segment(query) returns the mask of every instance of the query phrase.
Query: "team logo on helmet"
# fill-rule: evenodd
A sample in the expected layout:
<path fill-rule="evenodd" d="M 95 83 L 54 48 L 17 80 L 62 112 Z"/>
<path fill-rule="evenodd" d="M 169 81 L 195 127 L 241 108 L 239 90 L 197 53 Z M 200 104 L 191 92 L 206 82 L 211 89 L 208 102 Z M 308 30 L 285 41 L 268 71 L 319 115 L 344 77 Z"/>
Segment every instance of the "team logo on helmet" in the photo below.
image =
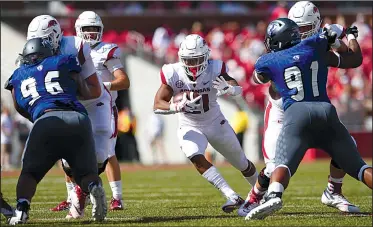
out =
<path fill-rule="evenodd" d="M 313 13 L 314 13 L 318 12 L 318 8 L 314 6 L 313 9 Z"/>
<path fill-rule="evenodd" d="M 177 80 L 175 84 L 177 88 L 182 88 L 184 85 L 183 81 L 179 80 L 178 81 Z"/>
<path fill-rule="evenodd" d="M 53 26 L 56 25 L 57 25 L 57 21 L 54 20 L 50 20 L 48 23 L 48 28 Z"/>

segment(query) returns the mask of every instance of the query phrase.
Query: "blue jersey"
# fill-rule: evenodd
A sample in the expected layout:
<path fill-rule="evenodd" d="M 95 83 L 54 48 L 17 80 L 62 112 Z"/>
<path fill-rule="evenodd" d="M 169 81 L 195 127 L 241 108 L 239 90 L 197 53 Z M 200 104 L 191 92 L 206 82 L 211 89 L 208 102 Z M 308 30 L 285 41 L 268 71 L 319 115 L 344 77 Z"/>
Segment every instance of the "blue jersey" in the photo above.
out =
<path fill-rule="evenodd" d="M 326 87 L 328 71 L 328 64 L 326 59 L 328 47 L 328 42 L 323 33 L 319 33 L 308 38 L 293 47 L 277 52 L 269 53 L 264 55 L 258 59 L 255 65 L 256 72 L 273 81 L 275 85 L 277 92 L 279 92 L 283 100 L 283 109 L 285 110 L 295 102 L 330 102 L 330 101 L 327 95 Z"/>
<path fill-rule="evenodd" d="M 80 72 L 81 68 L 74 55 L 58 55 L 56 56 L 48 57 L 39 63 L 31 65 L 22 65 L 17 69 L 14 72 L 6 84 L 6 89 L 11 90 L 14 88 L 14 93 L 15 99 L 19 107 L 30 115 L 33 122 L 43 114 L 45 110 L 54 109 L 71 110 L 87 114 L 86 110 L 83 106 L 77 99 L 76 95 L 77 89 L 77 84 L 70 76 L 70 72 Z"/>

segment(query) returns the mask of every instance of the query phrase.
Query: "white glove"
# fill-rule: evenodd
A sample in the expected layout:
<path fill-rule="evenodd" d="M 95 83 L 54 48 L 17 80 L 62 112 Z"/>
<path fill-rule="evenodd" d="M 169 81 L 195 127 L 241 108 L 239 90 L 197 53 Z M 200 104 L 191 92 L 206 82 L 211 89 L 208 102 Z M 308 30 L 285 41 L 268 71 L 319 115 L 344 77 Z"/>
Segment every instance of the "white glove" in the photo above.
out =
<path fill-rule="evenodd" d="M 189 100 L 187 98 L 187 93 L 184 93 L 181 101 L 180 101 L 176 103 L 171 103 L 170 105 L 170 109 L 171 111 L 180 112 L 192 112 L 198 110 L 201 104 L 198 102 L 201 98 L 202 96 L 200 95 L 197 97 L 193 99 Z M 191 92 L 190 94 L 192 94 Z"/>
<path fill-rule="evenodd" d="M 344 29 L 342 25 L 336 24 L 325 24 L 325 26 L 324 27 L 329 29 L 337 33 L 337 38 L 341 38 L 339 39 L 343 38 L 344 34 L 343 33 Z M 342 34 L 342 38 L 341 36 Z"/>
<path fill-rule="evenodd" d="M 227 93 L 231 95 L 234 91 L 234 89 L 232 85 L 228 84 L 226 80 L 225 80 L 223 76 L 219 76 L 221 77 L 217 77 L 215 81 L 211 82 L 214 84 L 213 87 L 214 88 L 218 90 L 217 95 L 218 96 L 219 96 L 223 95 Z"/>

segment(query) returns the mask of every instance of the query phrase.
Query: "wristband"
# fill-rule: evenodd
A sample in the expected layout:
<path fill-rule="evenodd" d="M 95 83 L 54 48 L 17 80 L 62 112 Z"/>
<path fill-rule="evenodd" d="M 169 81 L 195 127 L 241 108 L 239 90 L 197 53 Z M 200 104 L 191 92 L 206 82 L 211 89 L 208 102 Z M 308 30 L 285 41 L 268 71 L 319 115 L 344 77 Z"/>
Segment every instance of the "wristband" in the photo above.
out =
<path fill-rule="evenodd" d="M 177 112 L 175 111 L 177 111 L 176 108 L 176 104 L 175 103 L 171 103 L 169 109 L 171 111 Z"/>
<path fill-rule="evenodd" d="M 353 34 L 348 34 L 347 37 L 348 42 L 353 39 L 357 39 L 356 38 Z"/>
<path fill-rule="evenodd" d="M 109 90 L 110 90 L 112 85 L 111 82 L 103 82 L 104 86 Z"/>

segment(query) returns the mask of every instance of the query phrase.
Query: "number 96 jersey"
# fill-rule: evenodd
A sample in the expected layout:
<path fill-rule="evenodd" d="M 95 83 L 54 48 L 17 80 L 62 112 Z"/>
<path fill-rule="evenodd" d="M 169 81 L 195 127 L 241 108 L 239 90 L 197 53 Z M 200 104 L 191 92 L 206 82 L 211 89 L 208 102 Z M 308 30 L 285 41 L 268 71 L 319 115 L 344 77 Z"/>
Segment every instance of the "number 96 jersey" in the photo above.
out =
<path fill-rule="evenodd" d="M 173 90 L 173 96 L 179 93 L 189 91 L 197 92 L 198 94 L 202 96 L 200 101 L 201 103 L 200 109 L 192 112 L 183 112 L 179 113 L 179 125 L 189 125 L 194 126 L 209 125 L 217 118 L 222 115 L 217 99 L 217 90 L 212 87 L 212 81 L 215 80 L 220 74 L 228 72 L 224 62 L 217 60 L 209 60 L 206 70 L 196 79 L 196 82 L 192 82 L 187 76 L 181 63 L 165 64 L 162 68 L 160 74 L 162 83 L 170 86 Z"/>
<path fill-rule="evenodd" d="M 258 59 L 255 65 L 255 71 L 274 82 L 277 90 L 281 95 L 283 102 L 283 109 L 286 110 L 293 102 L 310 102 L 319 101 L 330 102 L 330 101 L 327 95 L 326 86 L 328 70 L 326 55 L 327 57 L 328 45 L 327 39 L 322 33 L 311 36 L 300 43 L 287 49 L 276 52 L 265 54 Z"/>
<path fill-rule="evenodd" d="M 12 90 L 14 87 L 14 93 L 17 104 L 26 112 L 30 114 L 33 122 L 43 114 L 45 110 L 52 109 L 56 109 L 71 110 L 87 114 L 86 110 L 77 99 L 76 96 L 77 86 L 74 80 L 70 77 L 69 73 L 73 71 L 79 73 L 81 68 L 74 55 L 59 55 L 46 58 L 40 63 L 32 65 L 23 65 L 17 69 L 14 72 L 5 85 L 5 89 Z"/>

